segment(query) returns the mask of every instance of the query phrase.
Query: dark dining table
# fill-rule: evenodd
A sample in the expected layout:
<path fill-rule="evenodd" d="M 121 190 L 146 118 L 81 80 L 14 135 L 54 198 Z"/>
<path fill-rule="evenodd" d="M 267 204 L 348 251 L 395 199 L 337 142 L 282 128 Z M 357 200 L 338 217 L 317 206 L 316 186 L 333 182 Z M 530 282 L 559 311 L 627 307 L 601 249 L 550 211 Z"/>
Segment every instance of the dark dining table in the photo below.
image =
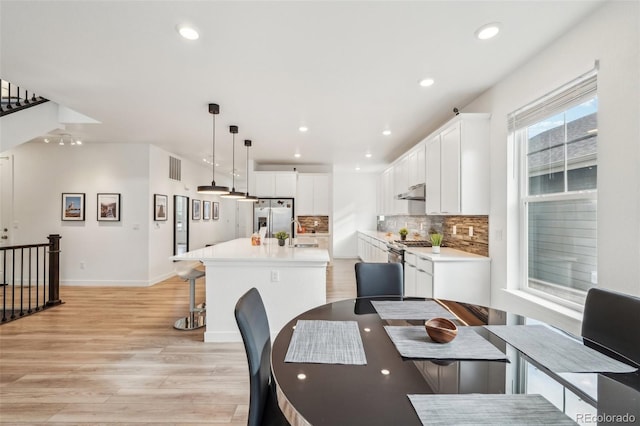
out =
<path fill-rule="evenodd" d="M 623 373 L 560 373 L 552 371 L 539 362 L 492 333 L 482 325 L 521 324 L 542 324 L 520 316 L 489 308 L 444 300 L 435 301 L 452 314 L 459 328 L 470 327 L 504 354 L 504 360 L 473 360 L 408 358 L 401 356 L 384 326 L 424 326 L 424 320 L 381 319 L 372 301 L 423 301 L 432 299 L 386 297 L 350 299 L 322 305 L 299 315 L 283 327 L 273 342 L 271 364 L 279 405 L 291 425 L 418 425 L 422 423 L 407 395 L 484 395 L 540 394 L 578 424 L 612 424 L 625 419 L 632 423 L 640 421 L 640 375 L 638 371 Z M 299 320 L 356 321 L 367 363 L 360 365 L 307 362 L 284 362 L 296 326 Z M 562 333 L 569 338 L 583 344 L 580 338 Z M 475 423 L 471 417 L 468 424 Z"/>

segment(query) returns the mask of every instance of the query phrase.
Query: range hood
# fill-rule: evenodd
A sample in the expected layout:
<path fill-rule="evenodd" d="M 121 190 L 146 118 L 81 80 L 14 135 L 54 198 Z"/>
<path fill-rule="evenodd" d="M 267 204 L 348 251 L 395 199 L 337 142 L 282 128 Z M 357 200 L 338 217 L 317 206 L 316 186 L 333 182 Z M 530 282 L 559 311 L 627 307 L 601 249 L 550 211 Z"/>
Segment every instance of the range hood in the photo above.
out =
<path fill-rule="evenodd" d="M 425 184 L 421 183 L 410 187 L 408 191 L 397 195 L 396 199 L 403 200 L 408 200 L 425 201 Z"/>

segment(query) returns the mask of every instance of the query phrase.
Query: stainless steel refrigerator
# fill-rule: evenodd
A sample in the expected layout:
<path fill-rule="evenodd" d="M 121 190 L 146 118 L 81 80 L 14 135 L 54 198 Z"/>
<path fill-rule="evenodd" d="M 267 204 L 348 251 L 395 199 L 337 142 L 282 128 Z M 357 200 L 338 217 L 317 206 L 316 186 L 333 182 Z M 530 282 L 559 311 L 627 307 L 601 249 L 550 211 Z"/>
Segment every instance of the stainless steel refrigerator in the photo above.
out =
<path fill-rule="evenodd" d="M 275 233 L 283 230 L 293 236 L 294 227 L 292 220 L 294 217 L 294 200 L 290 198 L 286 199 L 276 198 L 264 198 L 258 200 L 254 208 L 254 232 L 258 232 L 263 227 L 267 228 L 266 238 L 273 238 Z"/>

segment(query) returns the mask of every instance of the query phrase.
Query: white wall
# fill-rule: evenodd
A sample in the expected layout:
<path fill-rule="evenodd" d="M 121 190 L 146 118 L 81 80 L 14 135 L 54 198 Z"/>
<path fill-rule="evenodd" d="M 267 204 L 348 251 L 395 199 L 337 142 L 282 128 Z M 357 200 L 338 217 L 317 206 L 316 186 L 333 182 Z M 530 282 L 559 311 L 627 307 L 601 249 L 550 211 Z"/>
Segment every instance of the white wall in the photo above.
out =
<path fill-rule="evenodd" d="M 106 145 L 98 144 L 76 147 L 33 142 L 21 145 L 10 151 L 14 158 L 13 244 L 45 242 L 48 234 L 57 233 L 61 235 L 61 283 L 68 284 L 147 285 L 148 203 L 148 145 L 132 145 L 112 144 Z M 97 222 L 97 193 L 103 192 L 121 193 L 121 222 Z M 74 192 L 85 193 L 85 221 L 70 222 L 61 220 L 61 196 L 62 192 Z"/>
<path fill-rule="evenodd" d="M 2 155 L 14 155 L 14 188 L 12 244 L 46 242 L 46 236 L 52 233 L 61 234 L 61 284 L 72 285 L 148 286 L 174 275 L 174 263 L 169 259 L 173 252 L 173 194 L 220 203 L 220 220 L 189 220 L 190 249 L 202 248 L 206 245 L 235 238 L 236 201 L 197 194 L 197 186 L 211 183 L 210 170 L 182 158 L 182 182 L 169 179 L 169 153 L 152 145 L 142 144 L 87 144 L 77 147 L 32 142 L 20 145 Z M 97 222 L 97 194 L 101 192 L 121 193 L 121 220 L 117 222 Z M 64 191 L 85 193 L 85 221 L 71 222 L 61 220 L 61 195 Z M 153 197 L 155 193 L 168 195 L 168 221 L 153 222 Z M 216 177 L 219 184 L 227 184 L 226 179 Z"/>
<path fill-rule="evenodd" d="M 338 258 L 357 258 L 357 230 L 376 230 L 376 201 L 377 173 L 363 173 L 339 171 L 334 171 L 333 180 L 333 257 Z"/>
<path fill-rule="evenodd" d="M 598 286 L 633 294 L 640 295 L 640 119 L 640 67 L 639 28 L 640 4 L 636 2 L 614 2 L 606 3 L 568 33 L 500 82 L 465 108 L 464 112 L 488 112 L 492 113 L 491 134 L 491 165 L 490 255 L 492 259 L 492 305 L 549 321 L 574 332 L 580 333 L 580 315 L 561 315 L 503 291 L 518 286 L 518 242 L 516 186 L 511 167 L 512 151 L 507 142 L 507 114 L 584 73 L 593 67 L 596 60 L 600 61 L 598 80 L 599 112 L 598 183 Z"/>
<path fill-rule="evenodd" d="M 208 185 L 211 181 L 211 171 L 180 157 L 163 150 L 155 146 L 150 146 L 149 161 L 150 190 L 148 198 L 149 218 L 153 218 L 153 194 L 159 194 L 168 195 L 168 212 L 167 221 L 149 221 L 149 277 L 151 283 L 158 282 L 174 274 L 174 263 L 169 258 L 173 253 L 173 195 L 189 196 L 189 249 L 192 250 L 204 247 L 208 244 L 213 244 L 235 238 L 236 210 L 236 201 L 222 199 L 218 196 L 198 194 L 196 189 L 200 185 Z M 191 220 L 191 208 L 193 198 L 203 201 L 218 202 L 220 211 L 219 220 Z M 181 159 L 181 182 L 169 179 L 169 156 Z M 221 185 L 229 185 L 231 182 L 224 178 L 216 175 L 216 182 Z"/>

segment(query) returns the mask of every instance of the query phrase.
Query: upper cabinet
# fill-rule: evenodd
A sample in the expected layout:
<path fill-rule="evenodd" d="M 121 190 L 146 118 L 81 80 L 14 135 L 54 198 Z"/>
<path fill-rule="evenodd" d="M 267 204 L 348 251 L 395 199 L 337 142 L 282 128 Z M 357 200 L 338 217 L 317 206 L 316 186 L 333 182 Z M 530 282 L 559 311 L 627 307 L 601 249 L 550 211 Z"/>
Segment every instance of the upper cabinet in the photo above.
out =
<path fill-rule="evenodd" d="M 425 154 L 425 143 L 421 142 L 407 154 L 408 183 L 409 187 L 425 183 L 425 169 L 426 171 L 425 162 L 426 159 Z"/>
<path fill-rule="evenodd" d="M 297 172 L 265 171 L 257 171 L 253 173 L 252 178 L 254 182 L 254 195 L 258 197 L 283 197 L 291 198 L 296 197 Z"/>
<path fill-rule="evenodd" d="M 297 179 L 297 192 L 295 209 L 297 215 L 322 216 L 328 216 L 330 213 L 330 181 L 331 183 L 330 175 L 325 173 L 299 173 Z"/>
<path fill-rule="evenodd" d="M 429 137 L 426 142 L 426 200 L 425 204 L 426 214 L 459 215 L 488 215 L 489 208 L 489 114 L 460 114 Z"/>

